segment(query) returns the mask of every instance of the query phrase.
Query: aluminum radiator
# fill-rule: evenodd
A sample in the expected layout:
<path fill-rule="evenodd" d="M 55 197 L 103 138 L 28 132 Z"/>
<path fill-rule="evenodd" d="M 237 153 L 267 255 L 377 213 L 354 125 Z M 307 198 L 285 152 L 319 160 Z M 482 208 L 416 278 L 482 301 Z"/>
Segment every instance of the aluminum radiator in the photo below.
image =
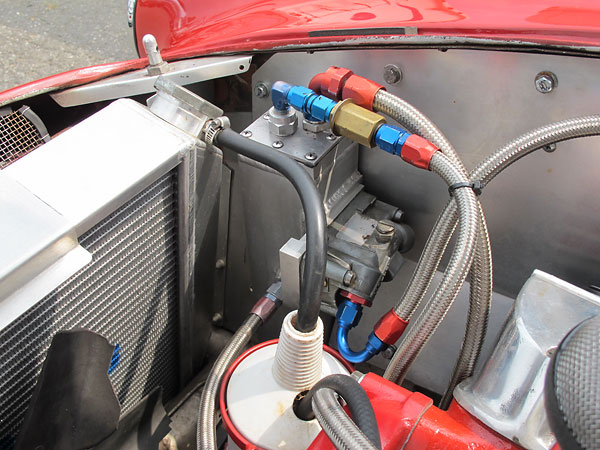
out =
<path fill-rule="evenodd" d="M 92 254 L 93 261 L 3 330 L 0 334 L 0 414 L 3 419 L 0 424 L 1 450 L 12 448 L 53 335 L 60 330 L 81 327 L 101 334 L 118 347 L 110 371 L 110 378 L 124 413 L 158 384 L 163 387 L 163 398 L 167 401 L 176 394 L 179 384 L 178 359 L 177 232 L 175 176 L 170 172 L 80 238 L 80 244 Z"/>
<path fill-rule="evenodd" d="M 0 450 L 12 449 L 53 335 L 59 330 L 83 327 L 101 334 L 117 347 L 108 373 L 124 414 L 156 386 L 163 386 L 163 401 L 170 400 L 191 377 L 202 352 L 201 346 L 190 341 L 190 330 L 209 327 L 199 321 L 192 295 L 195 247 L 193 220 L 196 189 L 191 188 L 195 183 L 198 141 L 156 117 L 146 107 L 121 99 L 0 172 L 0 209 L 8 213 L 0 222 L 0 235 L 15 237 L 7 241 L 6 252 L 0 252 Z M 76 252 L 89 255 L 75 264 L 64 263 Z M 91 144 L 89 135 L 98 137 Z M 32 221 L 31 228 L 22 225 Z"/>

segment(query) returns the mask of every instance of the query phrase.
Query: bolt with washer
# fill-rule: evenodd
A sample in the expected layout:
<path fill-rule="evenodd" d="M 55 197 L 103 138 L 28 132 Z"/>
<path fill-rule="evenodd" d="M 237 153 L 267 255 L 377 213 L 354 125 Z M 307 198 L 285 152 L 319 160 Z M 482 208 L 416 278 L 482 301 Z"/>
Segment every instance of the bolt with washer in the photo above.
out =
<path fill-rule="evenodd" d="M 389 221 L 385 220 L 380 220 L 377 224 L 375 229 L 376 235 L 375 235 L 377 242 L 384 243 L 389 242 L 392 238 L 394 234 L 395 230 L 394 224 Z"/>
<path fill-rule="evenodd" d="M 541 72 L 536 75 L 535 81 L 535 86 L 538 92 L 545 94 L 552 92 L 557 86 L 558 82 L 557 77 L 551 72 Z"/>
<path fill-rule="evenodd" d="M 264 98 L 268 96 L 269 94 L 269 87 L 263 82 L 258 82 L 254 87 L 253 91 L 255 95 L 259 98 Z"/>
<path fill-rule="evenodd" d="M 399 83 L 402 79 L 403 75 L 399 67 L 393 64 L 389 64 L 384 67 L 383 78 L 385 82 L 391 85 Z"/>

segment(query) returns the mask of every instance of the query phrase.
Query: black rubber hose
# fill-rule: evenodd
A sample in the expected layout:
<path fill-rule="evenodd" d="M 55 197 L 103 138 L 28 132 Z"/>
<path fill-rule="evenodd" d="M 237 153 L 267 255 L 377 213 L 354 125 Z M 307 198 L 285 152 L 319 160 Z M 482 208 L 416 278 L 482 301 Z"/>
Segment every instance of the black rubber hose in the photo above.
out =
<path fill-rule="evenodd" d="M 269 147 L 241 136 L 237 133 L 230 129 L 225 129 L 217 135 L 215 140 L 217 145 L 226 147 L 242 155 L 266 165 L 279 172 L 289 180 L 298 192 L 304 212 L 306 227 L 306 252 L 304 272 L 301 288 L 299 306 L 295 326 L 298 331 L 305 332 L 312 331 L 316 326 L 320 310 L 320 296 L 324 281 L 327 253 L 327 246 L 326 221 L 323 203 L 312 179 L 304 168 L 298 163 L 289 157 Z"/>
<path fill-rule="evenodd" d="M 294 412 L 301 420 L 311 420 L 315 418 L 312 406 L 312 403 L 315 392 L 322 388 L 328 388 L 333 390 L 344 399 L 348 406 L 353 420 L 359 428 L 372 443 L 379 449 L 381 449 L 381 441 L 378 427 L 374 411 L 371 403 L 365 391 L 356 379 L 348 375 L 334 374 L 321 379 L 305 396 L 299 396 L 294 404 Z"/>

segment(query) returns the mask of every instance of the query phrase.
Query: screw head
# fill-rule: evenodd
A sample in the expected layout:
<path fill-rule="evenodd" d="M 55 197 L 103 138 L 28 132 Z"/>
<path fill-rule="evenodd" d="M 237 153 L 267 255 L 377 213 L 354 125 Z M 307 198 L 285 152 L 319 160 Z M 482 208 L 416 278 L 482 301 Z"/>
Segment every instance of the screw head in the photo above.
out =
<path fill-rule="evenodd" d="M 384 67 L 383 75 L 384 81 L 390 85 L 395 84 L 401 81 L 403 76 L 401 71 L 399 67 L 393 64 L 389 64 Z"/>
<path fill-rule="evenodd" d="M 259 98 L 263 98 L 268 96 L 269 94 L 269 90 L 268 86 L 264 83 L 262 82 L 258 82 L 254 87 L 253 91 L 255 95 Z"/>
<path fill-rule="evenodd" d="M 221 269 L 225 268 L 226 264 L 225 260 L 222 258 L 218 258 L 220 259 L 217 259 L 215 266 L 216 269 Z"/>
<path fill-rule="evenodd" d="M 281 141 L 276 141 L 272 143 L 272 147 L 276 148 L 277 149 L 282 148 L 284 145 L 285 144 Z"/>
<path fill-rule="evenodd" d="M 250 130 L 246 130 L 241 133 L 241 135 L 244 137 L 250 137 L 252 136 L 252 132 Z"/>
<path fill-rule="evenodd" d="M 326 139 L 332 141 L 336 139 L 337 139 L 337 135 L 336 137 L 335 135 L 330 133 L 326 137 Z"/>
<path fill-rule="evenodd" d="M 269 115 L 267 114 L 265 114 L 261 117 L 265 120 L 269 120 Z"/>
<path fill-rule="evenodd" d="M 552 92 L 556 88 L 558 81 L 555 75 L 551 72 L 541 72 L 536 75 L 535 81 L 535 86 L 538 92 L 545 94 Z"/>
<path fill-rule="evenodd" d="M 550 144 L 543 147 L 543 150 L 549 153 L 551 153 L 555 151 L 557 147 L 556 144 L 552 143 L 554 144 Z"/>
<path fill-rule="evenodd" d="M 223 321 L 223 315 L 219 313 L 215 313 L 212 318 L 212 323 L 216 325 L 221 325 Z"/>
<path fill-rule="evenodd" d="M 310 160 L 308 161 L 313 161 L 317 159 L 317 154 L 313 152 L 308 152 L 310 153 L 305 154 L 305 159 Z"/>

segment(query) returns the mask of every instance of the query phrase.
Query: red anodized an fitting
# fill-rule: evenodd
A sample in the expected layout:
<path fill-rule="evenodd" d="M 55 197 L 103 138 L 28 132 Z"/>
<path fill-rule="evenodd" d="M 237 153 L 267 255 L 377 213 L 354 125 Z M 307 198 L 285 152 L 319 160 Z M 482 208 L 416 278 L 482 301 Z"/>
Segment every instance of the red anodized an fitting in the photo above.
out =
<path fill-rule="evenodd" d="M 373 110 L 373 101 L 377 92 L 385 88 L 381 85 L 363 77 L 354 74 L 351 70 L 335 66 L 331 66 L 326 72 L 315 75 L 309 83 L 309 88 L 319 94 L 338 101 L 345 99 L 353 99 L 356 104 L 370 110 Z"/>
<path fill-rule="evenodd" d="M 357 304 L 369 307 L 372 305 L 372 301 L 352 293 L 345 290 L 340 289 L 339 291 L 339 295 L 352 302 L 356 304 Z"/>
<path fill-rule="evenodd" d="M 429 170 L 430 161 L 434 153 L 436 153 L 440 149 L 427 140 L 416 134 L 411 134 L 406 140 L 402 148 L 401 154 L 401 158 L 412 165 L 422 169 Z"/>
<path fill-rule="evenodd" d="M 393 309 L 384 314 L 374 326 L 374 334 L 383 342 L 388 345 L 392 345 L 396 343 L 399 338 L 401 337 L 409 322 L 406 321 L 397 316 Z"/>

